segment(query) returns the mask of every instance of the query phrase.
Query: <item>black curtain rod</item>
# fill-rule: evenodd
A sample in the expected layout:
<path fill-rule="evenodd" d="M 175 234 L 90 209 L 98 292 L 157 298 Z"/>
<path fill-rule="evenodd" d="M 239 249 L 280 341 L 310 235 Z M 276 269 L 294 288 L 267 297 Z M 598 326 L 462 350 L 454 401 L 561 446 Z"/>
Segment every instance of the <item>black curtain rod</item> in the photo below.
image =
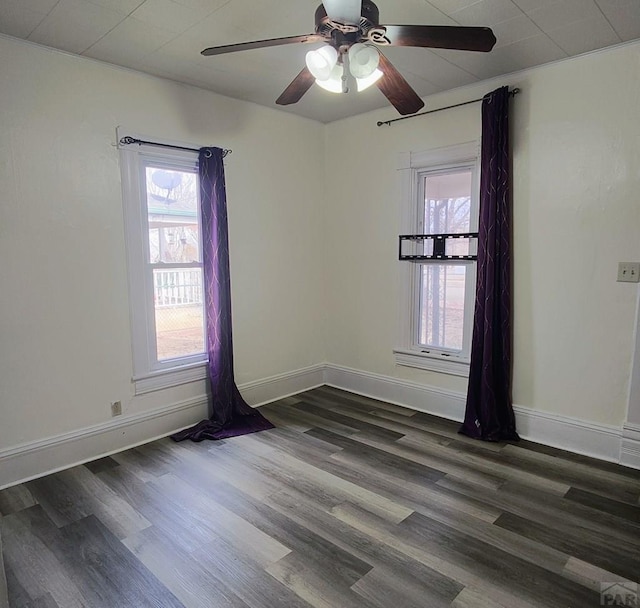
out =
<path fill-rule="evenodd" d="M 376 126 L 380 127 L 384 125 L 390 126 L 392 123 L 425 115 L 445 110 L 463 106 L 482 101 L 483 98 L 476 99 L 456 104 L 440 108 L 434 109 L 411 115 L 389 120 L 390 121 L 378 121 Z M 514 96 L 520 92 L 521 89 L 515 88 L 509 92 L 509 96 Z"/>
<path fill-rule="evenodd" d="M 122 145 L 138 144 L 140 145 L 144 144 L 153 146 L 166 148 L 180 150 L 195 152 L 199 152 L 199 149 L 180 146 L 156 142 L 147 141 L 134 138 L 130 136 L 126 136 L 119 139 L 119 144 Z M 232 150 L 227 149 L 223 149 L 223 158 L 232 152 Z"/>

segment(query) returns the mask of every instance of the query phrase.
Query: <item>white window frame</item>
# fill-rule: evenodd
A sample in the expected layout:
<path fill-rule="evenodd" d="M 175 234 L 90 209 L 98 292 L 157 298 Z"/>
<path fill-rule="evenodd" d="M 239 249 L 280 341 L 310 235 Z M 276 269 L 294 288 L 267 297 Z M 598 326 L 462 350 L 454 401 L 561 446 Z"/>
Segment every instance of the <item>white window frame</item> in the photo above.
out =
<path fill-rule="evenodd" d="M 207 378 L 208 357 L 204 352 L 188 356 L 158 361 L 156 356 L 155 335 L 155 312 L 153 300 L 153 273 L 148 272 L 151 262 L 149 258 L 149 236 L 145 168 L 148 162 L 171 169 L 192 171 L 198 168 L 198 152 L 169 149 L 148 145 L 130 144 L 119 146 L 121 168 L 126 251 L 127 255 L 133 364 L 132 380 L 135 386 L 135 394 L 142 394 Z M 118 129 L 118 142 L 124 134 L 148 141 L 152 138 L 122 132 Z M 170 145 L 190 146 L 183 143 L 161 142 Z M 181 268 L 190 264 L 180 264 Z"/>
<path fill-rule="evenodd" d="M 438 261 L 437 264 L 467 265 L 465 300 L 465 326 L 467 330 L 464 334 L 462 353 L 440 348 L 430 348 L 427 353 L 425 347 L 417 343 L 420 306 L 419 301 L 420 273 L 421 263 L 400 261 L 400 293 L 397 347 L 393 350 L 396 364 L 416 368 L 459 376 L 468 377 L 469 369 L 477 268 L 477 261 L 453 260 L 449 262 Z M 480 165 L 479 142 L 475 141 L 458 145 L 418 152 L 399 153 L 397 169 L 399 178 L 401 207 L 401 234 L 422 234 L 420 212 L 424 210 L 420 203 L 420 196 L 424 196 L 424 176 L 460 169 L 471 169 L 472 175 L 470 231 L 477 232 L 478 226 Z"/>

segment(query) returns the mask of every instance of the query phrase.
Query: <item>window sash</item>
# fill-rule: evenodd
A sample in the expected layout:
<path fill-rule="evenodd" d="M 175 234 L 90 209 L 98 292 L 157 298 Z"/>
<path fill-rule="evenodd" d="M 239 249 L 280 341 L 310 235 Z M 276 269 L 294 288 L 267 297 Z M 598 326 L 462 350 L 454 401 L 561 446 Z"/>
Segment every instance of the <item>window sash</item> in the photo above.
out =
<path fill-rule="evenodd" d="M 161 359 L 158 355 L 158 344 L 156 310 L 154 298 L 155 289 L 153 269 L 185 268 L 190 267 L 204 268 L 201 260 L 188 263 L 175 263 L 151 262 L 150 258 L 149 227 L 149 215 L 147 191 L 147 168 L 151 167 L 168 170 L 195 173 L 197 182 L 199 186 L 199 179 L 197 173 L 197 155 L 193 153 L 174 155 L 170 156 L 166 153 L 146 152 L 139 155 L 139 178 L 141 217 L 143 224 L 143 231 L 146 272 L 145 273 L 145 297 L 147 305 L 146 324 L 147 333 L 150 338 L 147 342 L 149 367 L 149 371 L 155 371 L 187 365 L 202 361 L 206 358 L 205 351 L 171 358 Z M 202 229 L 199 187 L 196 190 L 197 201 L 196 205 L 198 232 L 200 241 L 198 251 L 202 258 Z M 206 334 L 203 341 L 206 345 Z M 203 319 L 204 317 L 204 301 L 203 304 Z"/>

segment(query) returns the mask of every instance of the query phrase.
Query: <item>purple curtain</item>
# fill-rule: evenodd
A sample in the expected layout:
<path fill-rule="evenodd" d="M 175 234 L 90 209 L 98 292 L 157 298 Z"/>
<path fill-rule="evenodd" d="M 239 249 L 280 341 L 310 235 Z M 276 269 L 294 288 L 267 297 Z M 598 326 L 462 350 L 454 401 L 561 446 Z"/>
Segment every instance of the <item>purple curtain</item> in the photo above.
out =
<path fill-rule="evenodd" d="M 199 175 L 200 179 L 206 326 L 207 330 L 208 370 L 212 399 L 210 418 L 191 428 L 176 433 L 171 437 L 176 441 L 187 439 L 198 441 L 205 439 L 221 439 L 275 428 L 264 416 L 247 404 L 242 397 L 234 381 L 232 331 L 228 236 L 226 196 L 223 159 L 224 153 L 220 148 L 202 148 L 199 155 Z"/>
<path fill-rule="evenodd" d="M 502 87 L 486 95 L 482 103 L 482 130 L 480 212 L 478 246 L 478 267 L 470 371 L 465 416 L 460 432 L 474 438 L 492 441 L 519 439 L 515 427 L 515 420 L 511 399 L 511 254 L 510 169 L 509 136 L 509 87 Z"/>

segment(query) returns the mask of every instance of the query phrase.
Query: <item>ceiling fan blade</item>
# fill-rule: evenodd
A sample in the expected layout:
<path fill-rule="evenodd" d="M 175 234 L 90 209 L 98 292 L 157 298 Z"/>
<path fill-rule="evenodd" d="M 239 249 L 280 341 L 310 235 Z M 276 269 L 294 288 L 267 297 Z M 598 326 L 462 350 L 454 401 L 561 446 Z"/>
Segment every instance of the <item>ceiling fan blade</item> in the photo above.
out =
<path fill-rule="evenodd" d="M 326 12 L 330 20 L 345 24 L 359 24 L 362 11 L 362 0 L 323 0 L 323 4 Z"/>
<path fill-rule="evenodd" d="M 496 43 L 496 39 L 491 29 L 486 27 L 446 26 L 412 25 L 385 25 L 386 35 L 380 40 L 380 44 L 390 44 L 394 46 L 410 46 L 487 52 L 491 50 Z M 372 38 L 373 43 L 377 41 Z"/>
<path fill-rule="evenodd" d="M 301 72 L 297 75 L 278 98 L 275 104 L 282 105 L 288 105 L 297 103 L 315 82 L 315 78 L 308 69 L 307 67 L 304 67 Z"/>
<path fill-rule="evenodd" d="M 299 43 L 310 43 L 324 41 L 325 39 L 322 35 L 314 34 L 303 35 L 277 38 L 264 40 L 210 47 L 203 50 L 201 54 L 205 56 L 211 56 L 246 50 L 271 47 L 276 46 Z"/>
<path fill-rule="evenodd" d="M 398 71 L 384 55 L 380 52 L 380 58 L 379 69 L 383 72 L 383 76 L 375 83 L 380 90 L 401 115 L 413 114 L 422 108 L 425 104 L 422 100 Z"/>

